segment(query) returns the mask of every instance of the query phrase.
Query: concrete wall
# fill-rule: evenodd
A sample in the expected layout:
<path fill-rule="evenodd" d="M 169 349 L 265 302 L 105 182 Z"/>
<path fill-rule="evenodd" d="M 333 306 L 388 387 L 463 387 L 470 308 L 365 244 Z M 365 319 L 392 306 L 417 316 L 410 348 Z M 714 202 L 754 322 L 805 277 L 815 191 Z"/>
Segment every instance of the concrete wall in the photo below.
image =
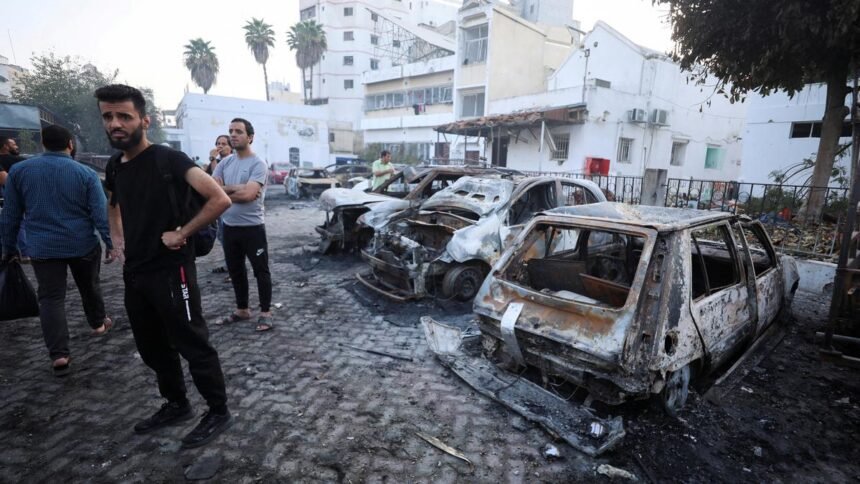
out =
<path fill-rule="evenodd" d="M 545 90 L 545 80 L 543 48 L 546 36 L 534 27 L 499 10 L 494 10 L 489 33 L 489 40 L 486 101 L 519 95 L 533 94 Z"/>
<path fill-rule="evenodd" d="M 766 97 L 752 95 L 747 99 L 748 111 L 746 126 L 743 133 L 744 143 L 742 158 L 743 162 L 739 177 L 743 182 L 768 183 L 774 182 L 769 176 L 772 171 L 783 170 L 808 158 L 813 158 L 817 152 L 820 138 L 791 138 L 792 122 L 820 122 L 823 117 L 826 97 L 826 86 L 822 84 L 810 84 L 792 98 L 783 92 L 774 93 Z M 850 161 L 846 158 L 841 164 L 846 167 L 850 167 Z M 840 138 L 842 144 L 850 142 L 850 137 Z M 846 106 L 850 106 L 850 94 L 846 99 Z M 797 183 L 804 178 L 797 178 L 793 182 Z"/>
<path fill-rule="evenodd" d="M 289 161 L 289 148 L 299 148 L 301 163 L 327 164 L 330 158 L 328 135 L 327 115 L 325 107 L 296 105 L 187 93 L 177 107 L 177 120 L 181 127 L 171 135 L 172 140 L 181 142 L 181 150 L 192 157 L 199 156 L 201 160 L 206 160 L 217 136 L 226 133 L 231 119 L 241 117 L 250 121 L 256 130 L 252 148 L 259 156 L 269 162 Z"/>
<path fill-rule="evenodd" d="M 836 265 L 832 263 L 800 259 L 796 259 L 797 267 L 799 278 L 798 290 L 820 295 L 829 299 L 832 297 L 833 282 L 836 274 Z"/>

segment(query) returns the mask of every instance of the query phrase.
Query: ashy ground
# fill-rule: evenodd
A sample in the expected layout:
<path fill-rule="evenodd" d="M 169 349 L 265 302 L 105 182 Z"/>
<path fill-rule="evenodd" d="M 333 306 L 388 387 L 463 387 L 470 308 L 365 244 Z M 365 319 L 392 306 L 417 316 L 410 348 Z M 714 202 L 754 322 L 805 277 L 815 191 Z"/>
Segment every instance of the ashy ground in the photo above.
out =
<path fill-rule="evenodd" d="M 479 395 L 438 363 L 424 342 L 418 316 L 428 314 L 443 317 L 468 313 L 470 306 L 436 301 L 402 304 L 388 302 L 357 287 L 354 275 L 363 265 L 355 255 L 323 256 L 315 253 L 316 235 L 312 228 L 323 216 L 312 202 L 287 202 L 276 188 L 269 193 L 267 222 L 273 275 L 276 330 L 258 335 L 250 323 L 210 328 L 212 341 L 220 353 L 236 425 L 210 445 L 190 451 L 179 450 L 179 440 L 195 422 L 138 437 L 131 431 L 134 422 L 151 414 L 161 403 L 152 374 L 139 359 L 122 305 L 123 289 L 119 267 L 104 266 L 102 279 L 107 306 L 119 325 L 105 338 L 90 338 L 73 284 L 69 286 L 68 310 L 72 335 L 73 374 L 63 379 L 52 376 L 37 318 L 0 323 L 0 482 L 183 482 L 187 471 L 211 471 L 215 482 L 560 482 L 609 480 L 595 471 L 602 463 L 625 469 L 645 482 L 856 482 L 860 477 L 860 453 L 854 439 L 860 432 L 860 385 L 857 372 L 820 362 L 812 339 L 827 314 L 820 300 L 799 298 L 796 320 L 784 342 L 717 407 L 694 394 L 677 421 L 642 403 L 619 408 L 628 433 L 621 446 L 597 459 L 588 458 L 512 412 Z M 232 286 L 210 270 L 221 263 L 217 249 L 198 263 L 205 313 L 210 322 L 233 307 Z M 462 452 L 474 466 L 438 450 L 416 435 L 420 431 Z M 190 397 L 198 414 L 205 408 L 189 379 Z M 560 450 L 560 458 L 546 458 L 543 451 L 549 443 Z M 380 350 L 412 360 L 376 355 L 352 347 Z"/>

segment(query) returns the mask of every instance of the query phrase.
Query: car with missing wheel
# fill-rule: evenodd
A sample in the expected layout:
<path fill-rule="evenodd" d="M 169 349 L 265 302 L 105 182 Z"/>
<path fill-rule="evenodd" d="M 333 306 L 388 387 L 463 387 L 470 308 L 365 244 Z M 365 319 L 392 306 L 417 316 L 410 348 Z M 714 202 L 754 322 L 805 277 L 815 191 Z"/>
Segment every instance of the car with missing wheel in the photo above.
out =
<path fill-rule="evenodd" d="M 691 381 L 702 380 L 732 363 L 788 312 L 799 281 L 794 259 L 778 255 L 762 224 L 747 217 L 723 212 L 673 208 L 637 206 L 608 202 L 552 209 L 535 217 L 500 257 L 479 290 L 474 303 L 485 356 L 507 370 L 531 368 L 545 381 L 586 389 L 594 400 L 613 405 L 629 400 L 655 397 L 671 415 L 684 405 Z"/>
<path fill-rule="evenodd" d="M 467 301 L 473 298 L 490 268 L 510 241 L 537 213 L 557 207 L 605 201 L 604 194 L 596 184 L 587 180 L 556 177 L 527 177 L 519 176 L 500 178 L 465 176 L 431 196 L 422 203 L 385 218 L 375 217 L 372 212 L 364 216 L 364 222 L 375 230 L 375 235 L 361 256 L 369 263 L 369 271 L 357 275 L 365 286 L 390 298 L 403 300 L 434 296 Z"/>
<path fill-rule="evenodd" d="M 326 189 L 340 187 L 340 182 L 335 178 L 324 168 L 291 168 L 283 183 L 285 188 L 286 196 L 294 198 L 318 198 Z"/>
<path fill-rule="evenodd" d="M 342 188 L 334 188 L 324 191 L 319 200 L 321 209 L 325 211 L 325 222 L 315 228 L 320 237 L 320 251 L 324 253 L 332 251 L 364 247 L 372 237 L 374 232 L 372 227 L 360 221 L 364 213 L 373 212 L 368 217 L 374 222 L 382 221 L 389 216 L 407 208 L 412 204 L 421 202 L 440 190 L 449 186 L 463 176 L 510 177 L 519 174 L 513 170 L 467 166 L 448 166 L 426 165 L 405 167 L 376 189 L 365 190 Z"/>

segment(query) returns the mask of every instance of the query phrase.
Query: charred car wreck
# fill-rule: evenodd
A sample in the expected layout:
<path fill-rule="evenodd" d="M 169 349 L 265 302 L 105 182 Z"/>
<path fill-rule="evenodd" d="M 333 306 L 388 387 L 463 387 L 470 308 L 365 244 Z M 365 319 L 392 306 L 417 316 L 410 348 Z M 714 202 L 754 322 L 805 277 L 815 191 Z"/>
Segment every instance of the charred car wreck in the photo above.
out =
<path fill-rule="evenodd" d="M 370 211 L 375 211 L 374 219 L 382 219 L 410 207 L 411 203 L 421 202 L 440 190 L 449 186 L 463 176 L 480 176 L 500 178 L 513 176 L 516 172 L 492 168 L 457 166 L 426 166 L 422 167 L 407 167 L 373 191 L 354 190 L 343 188 L 333 188 L 323 192 L 319 200 L 321 207 L 326 213 L 325 223 L 315 228 L 320 237 L 320 250 L 324 253 L 329 251 L 364 247 L 373 235 L 373 228 L 359 222 L 359 217 Z"/>
<path fill-rule="evenodd" d="M 507 244 L 536 213 L 557 207 L 606 201 L 598 185 L 586 180 L 546 177 L 503 179 L 463 177 L 449 187 L 438 192 L 421 204 L 385 218 L 369 212 L 364 218 L 365 223 L 377 230 L 373 239 L 361 256 L 370 264 L 370 272 L 358 275 L 359 280 L 368 287 L 389 297 L 400 300 L 436 295 L 466 301 L 473 298 L 489 270 Z"/>
<path fill-rule="evenodd" d="M 762 225 L 745 217 L 719 212 L 601 203 L 550 210 L 536 217 L 502 255 L 480 289 L 474 304 L 485 357 L 502 368 L 531 368 L 549 382 L 566 382 L 587 390 L 591 399 L 613 405 L 632 399 L 656 398 L 671 415 L 684 406 L 691 380 L 701 378 L 726 365 L 748 349 L 782 315 L 787 313 L 799 281 L 794 259 L 777 255 Z M 476 363 L 449 356 L 448 361 L 459 375 L 457 367 L 476 369 Z M 430 335 L 439 323 L 424 317 L 425 331 Z M 470 384 L 480 386 L 481 378 L 472 378 Z"/>

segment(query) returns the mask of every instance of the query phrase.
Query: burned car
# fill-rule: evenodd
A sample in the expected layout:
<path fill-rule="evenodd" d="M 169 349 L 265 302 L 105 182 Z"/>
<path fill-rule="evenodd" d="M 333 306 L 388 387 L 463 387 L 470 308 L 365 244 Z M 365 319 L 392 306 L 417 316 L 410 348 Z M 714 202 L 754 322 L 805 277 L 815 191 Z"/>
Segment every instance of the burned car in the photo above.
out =
<path fill-rule="evenodd" d="M 537 213 L 560 206 L 584 204 L 605 201 L 602 191 L 591 181 L 567 178 L 545 177 L 486 178 L 467 176 L 435 194 L 418 206 L 385 218 L 367 215 L 363 220 L 377 231 L 368 248 L 361 254 L 370 266 L 370 272 L 358 275 L 359 280 L 366 286 L 391 298 L 402 300 L 434 295 L 466 301 L 473 298 L 490 268 L 516 233 Z"/>
<path fill-rule="evenodd" d="M 592 399 L 612 405 L 633 399 L 656 398 L 671 415 L 685 403 L 691 379 L 699 379 L 728 364 L 751 345 L 789 308 L 799 281 L 794 259 L 778 255 L 762 225 L 744 216 L 700 210 L 637 206 L 609 202 L 550 210 L 534 218 L 499 259 L 477 294 L 474 306 L 486 356 L 508 368 L 532 367 L 547 381 L 564 382 L 587 389 Z"/>
<path fill-rule="evenodd" d="M 335 188 L 325 191 L 320 197 L 321 208 L 326 212 L 326 221 L 315 229 L 320 235 L 320 251 L 324 253 L 330 250 L 365 246 L 373 235 L 373 228 L 358 222 L 359 217 L 370 211 L 374 211 L 375 215 L 374 219 L 383 218 L 407 208 L 413 203 L 422 201 L 466 175 L 475 175 L 500 177 L 511 176 L 517 172 L 493 168 L 457 166 L 420 166 L 405 168 L 374 190 L 365 191 L 342 188 Z"/>
<path fill-rule="evenodd" d="M 340 186 L 348 188 L 352 188 L 355 183 L 368 178 L 372 175 L 371 168 L 366 164 L 352 163 L 350 164 L 333 164 L 326 167 L 326 171 L 330 174 L 331 177 L 336 179 Z"/>
<path fill-rule="evenodd" d="M 327 189 L 341 186 L 337 179 L 332 177 L 324 168 L 291 168 L 287 177 L 284 180 L 285 191 L 287 196 L 295 198 L 314 198 L 318 197 Z"/>

